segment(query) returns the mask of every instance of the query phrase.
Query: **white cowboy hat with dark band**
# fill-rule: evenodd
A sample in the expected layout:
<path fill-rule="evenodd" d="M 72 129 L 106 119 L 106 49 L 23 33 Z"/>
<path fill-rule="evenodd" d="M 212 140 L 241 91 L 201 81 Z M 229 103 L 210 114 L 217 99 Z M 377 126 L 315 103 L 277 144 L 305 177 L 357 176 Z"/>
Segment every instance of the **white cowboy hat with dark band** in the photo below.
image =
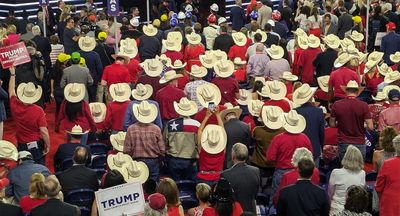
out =
<path fill-rule="evenodd" d="M 234 72 L 235 71 L 234 67 L 234 63 L 232 61 L 228 60 L 220 60 L 222 61 L 217 61 L 214 66 L 214 70 L 217 76 L 224 78 L 230 77 Z"/>
<path fill-rule="evenodd" d="M 220 103 L 221 99 L 221 93 L 219 89 L 216 85 L 211 83 L 206 83 L 208 84 L 204 84 L 197 87 L 196 91 L 196 95 L 199 102 L 204 108 L 207 108 L 209 103 L 212 102 L 216 105 L 217 105 Z"/>
<path fill-rule="evenodd" d="M 28 83 L 22 83 L 18 85 L 17 90 L 17 95 L 19 100 L 24 103 L 29 104 L 33 104 L 40 100 L 40 99 L 42 95 L 42 90 L 41 86 L 37 86 L 37 88 L 34 83 L 30 82 Z"/>
<path fill-rule="evenodd" d="M 293 96 L 293 102 L 298 105 L 301 105 L 308 102 L 314 95 L 317 88 L 311 88 L 308 83 L 304 84 L 300 87 L 294 91 Z"/>
<path fill-rule="evenodd" d="M 189 44 L 196 45 L 201 43 L 201 36 L 198 34 L 194 32 L 192 32 L 192 33 L 186 36 L 186 38 Z"/>
<path fill-rule="evenodd" d="M 136 100 L 141 101 L 149 99 L 153 93 L 153 89 L 151 85 L 147 84 L 138 83 L 136 86 L 136 88 L 132 90 L 132 97 Z"/>
<path fill-rule="evenodd" d="M 205 151 L 210 154 L 217 154 L 225 150 L 226 145 L 227 141 L 227 136 L 224 128 L 218 125 L 208 124 L 204 129 L 201 138 L 201 145 L 204 151 Z"/>
<path fill-rule="evenodd" d="M 378 65 L 378 70 L 381 75 L 384 76 L 393 72 L 393 69 L 386 64 L 387 63 L 382 63 L 379 67 Z"/>
<path fill-rule="evenodd" d="M 261 29 L 257 29 L 256 31 L 251 34 L 251 38 L 254 44 L 255 40 L 254 42 L 254 35 L 258 33 L 260 34 L 262 39 L 261 40 L 260 42 L 263 43 L 267 40 L 267 36 L 266 32 L 262 31 Z"/>
<path fill-rule="evenodd" d="M 391 73 L 389 73 L 385 76 L 384 81 L 385 83 L 390 84 L 396 81 L 400 80 L 400 72 L 398 71 L 394 71 Z"/>
<path fill-rule="evenodd" d="M 281 59 L 284 55 L 284 51 L 282 47 L 277 45 L 273 45 L 275 44 L 271 45 L 271 47 L 267 49 L 267 52 L 269 56 L 273 59 Z"/>
<path fill-rule="evenodd" d="M 263 105 L 264 107 L 264 102 L 260 100 L 250 100 L 248 103 L 248 108 L 249 112 L 252 116 L 259 117 L 262 110 Z"/>
<path fill-rule="evenodd" d="M 226 119 L 225 121 L 226 114 L 227 115 L 230 113 L 235 113 L 235 116 L 236 114 L 237 118 L 239 118 L 242 112 L 242 109 L 238 106 L 234 106 L 230 103 L 226 103 L 223 105 L 227 108 L 223 110 L 220 113 L 220 115 L 222 119 L 225 123 Z"/>
<path fill-rule="evenodd" d="M 290 72 L 289 71 L 285 71 L 280 78 L 287 81 L 293 81 L 291 82 L 296 81 L 298 80 L 298 76 L 294 75 Z"/>
<path fill-rule="evenodd" d="M 308 44 L 308 37 L 306 36 L 298 36 L 297 39 L 297 43 L 300 48 L 304 50 L 307 49 L 308 49 L 309 45 Z"/>
<path fill-rule="evenodd" d="M 338 36 L 337 38 L 337 36 L 333 34 L 328 34 L 330 35 L 327 35 L 324 39 L 325 44 L 329 47 L 333 49 L 337 49 L 340 45 L 340 40 Z"/>
<path fill-rule="evenodd" d="M 121 131 L 116 134 L 114 134 L 110 135 L 110 142 L 114 149 L 120 152 L 123 152 L 124 143 L 126 135 L 126 132 L 123 132 Z"/>
<path fill-rule="evenodd" d="M 327 76 L 322 76 L 317 78 L 317 81 L 319 86 L 322 91 L 327 92 L 328 92 L 329 87 L 328 84 L 330 77 L 329 75 L 325 75 Z"/>
<path fill-rule="evenodd" d="M 190 75 L 194 77 L 201 78 L 205 77 L 207 74 L 208 73 L 207 68 L 203 67 L 204 66 L 192 65 L 191 68 Z"/>
<path fill-rule="evenodd" d="M 239 99 L 235 100 L 237 101 L 239 105 L 246 106 L 248 104 L 249 100 L 253 99 L 252 98 L 251 91 L 244 89 L 239 89 L 239 95 L 240 93 Z"/>
<path fill-rule="evenodd" d="M 78 42 L 79 48 L 83 51 L 89 52 L 90 51 L 94 50 L 94 49 L 96 46 L 96 41 L 94 37 L 86 36 L 82 37 L 80 37 Z"/>
<path fill-rule="evenodd" d="M 201 64 L 205 67 L 209 69 L 213 68 L 214 65 L 216 61 L 215 56 L 214 56 L 212 51 L 206 51 L 204 55 L 200 55 L 199 57 Z"/>
<path fill-rule="evenodd" d="M 133 161 L 133 160 L 129 162 L 124 164 L 122 170 L 120 171 L 124 178 L 126 182 L 130 183 L 133 182 L 139 182 L 140 184 L 144 184 L 147 180 L 149 177 L 149 169 L 145 163 L 140 161 Z"/>
<path fill-rule="evenodd" d="M 8 141 L 4 140 L 0 140 L 0 158 L 3 159 L 11 160 L 16 161 L 18 160 L 18 151 L 15 145 L 12 143 Z"/>
<path fill-rule="evenodd" d="M 89 103 L 89 107 L 91 112 L 91 114 L 93 118 L 95 123 L 99 123 L 104 121 L 105 119 L 107 108 L 105 104 L 100 102 L 95 102 L 93 103 Z"/>
<path fill-rule="evenodd" d="M 153 26 L 152 24 L 147 24 L 149 25 L 144 25 L 143 28 L 143 33 L 148 36 L 151 37 L 152 37 L 156 35 L 157 35 L 158 29 Z"/>
<path fill-rule="evenodd" d="M 118 54 L 129 57 L 130 59 L 136 57 L 137 53 L 138 53 L 138 49 L 137 45 L 136 40 L 129 38 L 125 38 L 127 39 L 121 40 L 120 44 L 121 44 Z"/>
<path fill-rule="evenodd" d="M 163 70 L 163 65 L 161 61 L 157 59 L 147 59 L 142 63 L 140 64 L 144 70 L 145 74 L 151 77 L 159 77 Z"/>
<path fill-rule="evenodd" d="M 72 103 L 76 103 L 81 101 L 84 99 L 86 92 L 86 88 L 84 84 L 78 83 L 70 83 L 66 85 L 64 89 L 64 96 L 66 100 Z"/>
<path fill-rule="evenodd" d="M 186 117 L 192 116 L 192 115 L 196 114 L 198 110 L 196 102 L 188 100 L 186 97 L 182 97 L 179 102 L 174 101 L 173 103 L 175 111 L 180 115 Z"/>
<path fill-rule="evenodd" d="M 283 112 L 283 111 L 280 107 L 276 106 L 263 106 L 262 111 L 262 119 L 265 126 L 273 130 L 275 130 L 280 128 L 283 126 L 283 122 L 280 119 L 280 117 Z"/>
<path fill-rule="evenodd" d="M 74 135 L 83 135 L 89 132 L 90 131 L 83 131 L 82 127 L 80 125 L 76 125 L 70 130 L 72 131 L 65 131 L 69 134 Z"/>
<path fill-rule="evenodd" d="M 149 123 L 153 122 L 156 118 L 158 113 L 158 110 L 156 105 L 152 104 L 145 100 L 146 101 L 143 101 L 139 104 L 134 104 L 132 107 L 133 113 L 137 120 L 142 123 Z"/>
<path fill-rule="evenodd" d="M 159 81 L 160 84 L 168 83 L 169 82 L 176 79 L 183 77 L 183 75 L 181 74 L 177 74 L 176 71 L 172 70 L 165 72 L 164 74 Z"/>
<path fill-rule="evenodd" d="M 246 45 L 247 41 L 247 39 L 246 35 L 241 32 L 234 32 L 236 33 L 232 33 L 232 37 L 234 42 L 237 46 L 242 46 Z"/>
<path fill-rule="evenodd" d="M 283 122 L 283 128 L 288 132 L 294 134 L 298 134 L 303 132 L 306 126 L 306 121 L 304 117 L 296 112 L 295 110 L 292 110 L 287 113 L 283 113 L 280 117 L 282 122 Z"/>
<path fill-rule="evenodd" d="M 132 161 L 132 157 L 130 155 L 122 153 L 123 152 L 118 152 L 117 154 L 113 155 L 111 154 L 107 156 L 107 164 L 110 170 L 117 169 L 115 170 L 122 171 L 123 167 L 123 165 L 131 162 Z"/>
<path fill-rule="evenodd" d="M 131 95 L 131 91 L 130 87 L 128 83 L 118 83 L 116 84 L 111 84 L 109 88 L 109 91 L 111 96 L 114 101 L 121 102 L 123 102 L 128 101 Z"/>
<path fill-rule="evenodd" d="M 268 92 L 268 97 L 272 99 L 273 100 L 279 100 L 283 99 L 286 95 L 287 91 L 286 85 L 283 82 L 275 80 L 273 81 L 268 81 L 266 82 L 266 86 L 268 86 L 269 94 Z"/>
<path fill-rule="evenodd" d="M 175 69 L 180 69 L 184 68 L 187 64 L 186 62 L 184 63 L 183 64 L 181 60 L 176 60 L 171 66 L 171 68 L 177 70 Z"/>

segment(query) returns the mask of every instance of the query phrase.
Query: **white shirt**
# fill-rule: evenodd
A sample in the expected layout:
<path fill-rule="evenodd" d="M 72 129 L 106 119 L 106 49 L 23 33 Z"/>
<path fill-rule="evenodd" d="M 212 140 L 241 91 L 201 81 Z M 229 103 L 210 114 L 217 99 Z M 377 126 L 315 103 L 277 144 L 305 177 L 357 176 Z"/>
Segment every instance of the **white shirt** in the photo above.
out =
<path fill-rule="evenodd" d="M 215 39 L 218 35 L 218 27 L 214 25 L 210 26 L 208 26 L 203 29 L 203 35 L 205 36 L 206 42 L 206 46 L 207 50 L 212 50 L 213 48 L 214 43 Z"/>

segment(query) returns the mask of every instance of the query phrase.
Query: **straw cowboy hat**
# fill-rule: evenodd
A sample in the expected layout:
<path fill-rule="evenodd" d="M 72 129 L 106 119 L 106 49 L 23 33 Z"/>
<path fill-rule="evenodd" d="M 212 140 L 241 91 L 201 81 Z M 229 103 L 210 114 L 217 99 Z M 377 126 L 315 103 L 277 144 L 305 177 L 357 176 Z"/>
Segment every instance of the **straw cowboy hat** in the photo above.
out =
<path fill-rule="evenodd" d="M 149 169 L 145 163 L 140 161 L 131 161 L 129 162 L 124 164 L 122 169 L 121 172 L 124 178 L 127 183 L 135 182 L 139 182 L 140 184 L 144 184 L 147 180 L 149 177 Z"/>
<path fill-rule="evenodd" d="M 280 117 L 283 112 L 283 111 L 280 107 L 276 106 L 263 106 L 262 111 L 262 119 L 265 126 L 271 129 L 275 130 L 280 128 L 283 126 L 283 122 L 281 120 L 280 122 Z"/>
<path fill-rule="evenodd" d="M 72 103 L 76 103 L 81 101 L 84 99 L 86 92 L 86 88 L 84 84 L 78 83 L 70 83 L 66 85 L 64 89 L 64 96 L 66 100 Z"/>
<path fill-rule="evenodd" d="M 169 37 L 168 36 L 167 40 L 162 40 L 162 43 L 164 47 L 168 50 L 172 51 L 176 51 L 178 52 L 180 51 L 182 47 L 181 43 L 179 43 L 175 40 Z"/>
<path fill-rule="evenodd" d="M 168 83 L 169 82 L 176 79 L 183 77 L 183 75 L 181 74 L 177 74 L 175 70 L 171 70 L 164 73 L 164 74 L 159 81 L 160 84 Z"/>
<path fill-rule="evenodd" d="M 327 76 L 322 76 L 317 78 L 317 81 L 319 86 L 322 91 L 327 92 L 328 92 L 329 87 L 328 84 L 330 77 L 329 75 L 325 75 Z"/>
<path fill-rule="evenodd" d="M 396 85 L 387 85 L 389 86 L 385 86 L 382 91 L 387 97 L 388 95 L 388 94 L 391 90 L 395 89 L 399 91 L 400 91 L 400 87 Z"/>
<path fill-rule="evenodd" d="M 307 36 L 306 32 L 302 29 L 301 28 L 297 28 L 296 31 L 291 31 L 297 36 Z"/>
<path fill-rule="evenodd" d="M 171 64 L 171 68 L 175 70 L 176 69 L 180 69 L 184 68 L 187 64 L 186 62 L 184 63 L 183 64 L 181 60 L 176 60 L 172 66 Z"/>
<path fill-rule="evenodd" d="M 341 67 L 346 64 L 351 60 L 354 58 L 355 58 L 355 56 L 347 53 L 348 52 L 342 52 L 344 53 L 340 54 L 334 62 L 334 67 L 337 68 Z"/>
<path fill-rule="evenodd" d="M 146 74 L 147 75 L 151 77 L 157 77 L 162 73 L 163 69 L 163 65 L 161 61 L 157 59 L 146 59 L 141 65 L 144 70 Z"/>
<path fill-rule="evenodd" d="M 250 100 L 248 103 L 248 108 L 249 112 L 252 116 L 259 117 L 260 114 L 262 110 L 262 108 L 264 104 L 264 102 L 260 100 Z"/>
<path fill-rule="evenodd" d="M 390 84 L 396 81 L 400 80 L 400 72 L 398 71 L 393 71 L 392 73 L 388 73 L 384 78 L 384 82 L 388 84 Z"/>
<path fill-rule="evenodd" d="M 219 50 L 216 50 L 212 51 L 212 52 L 216 61 L 227 60 L 228 56 L 227 58 L 227 53 L 223 51 Z"/>
<path fill-rule="evenodd" d="M 347 47 L 345 48 L 347 49 L 344 49 L 347 53 L 353 55 L 357 56 L 360 62 L 366 61 L 365 60 L 367 56 L 367 54 L 365 53 L 360 52 L 355 46 L 351 45 Z"/>
<path fill-rule="evenodd" d="M 83 131 L 82 127 L 80 125 L 76 125 L 70 130 L 72 131 L 65 131 L 69 134 L 74 135 L 83 135 L 89 132 L 89 130 L 85 131 Z"/>
<path fill-rule="evenodd" d="M 287 91 L 286 86 L 283 82 L 275 80 L 273 81 L 267 81 L 266 84 L 268 86 L 269 92 L 268 97 L 272 99 L 273 100 L 279 100 L 283 99 L 286 95 Z"/>
<path fill-rule="evenodd" d="M 205 151 L 210 154 L 217 154 L 225 150 L 226 145 L 227 141 L 227 136 L 224 128 L 218 125 L 208 124 L 204 129 L 201 138 L 201 146 L 204 150 Z"/>
<path fill-rule="evenodd" d="M 220 60 L 222 61 L 217 61 L 214 66 L 214 70 L 217 76 L 224 78 L 230 77 L 234 72 L 235 71 L 234 67 L 234 63 L 232 61 L 228 60 Z"/>
<path fill-rule="evenodd" d="M 387 94 L 384 93 L 386 92 L 381 91 L 379 92 L 377 92 L 376 96 L 372 96 L 372 99 L 376 101 L 382 101 L 387 99 Z"/>
<path fill-rule="evenodd" d="M 364 39 L 364 35 L 363 34 L 356 31 L 352 31 L 352 32 L 349 36 L 353 41 L 360 42 Z"/>
<path fill-rule="evenodd" d="M 137 56 L 138 50 L 136 40 L 129 38 L 124 39 L 126 40 L 121 40 L 121 44 L 120 49 L 118 54 L 129 57 L 131 59 Z"/>
<path fill-rule="evenodd" d="M 94 37 L 86 36 L 82 37 L 80 37 L 78 42 L 79 48 L 83 51 L 89 52 L 90 51 L 94 50 L 94 49 L 96 46 L 96 41 Z"/>
<path fill-rule="evenodd" d="M 241 32 L 234 32 L 236 33 L 232 33 L 232 37 L 234 42 L 237 46 L 242 46 L 246 45 L 247 41 L 247 39 L 246 35 Z"/>
<path fill-rule="evenodd" d="M 147 84 L 138 83 L 136 86 L 136 88 L 132 90 L 132 97 L 136 100 L 141 101 L 149 99 L 153 93 L 153 89 L 151 85 Z"/>
<path fill-rule="evenodd" d="M 292 110 L 287 113 L 283 113 L 280 117 L 280 118 L 283 123 L 283 128 L 288 132 L 294 134 L 298 134 L 303 132 L 306 126 L 306 122 L 305 118 L 301 115 L 296 112 L 298 111 Z"/>
<path fill-rule="evenodd" d="M 190 75 L 191 75 L 198 78 L 202 78 L 206 76 L 208 72 L 206 67 L 195 65 L 193 65 L 192 64 L 191 69 Z"/>
<path fill-rule="evenodd" d="M 310 84 L 304 84 L 293 92 L 293 102 L 298 105 L 301 105 L 308 102 L 313 97 L 315 92 L 317 88 L 312 88 L 308 85 Z"/>
<path fill-rule="evenodd" d="M 189 100 L 185 97 L 184 97 L 180 99 L 179 103 L 175 101 L 173 102 L 174 108 L 177 113 L 182 116 L 188 117 L 193 115 L 197 113 L 198 109 L 197 105 L 195 101 L 191 101 Z"/>
<path fill-rule="evenodd" d="M 360 93 L 364 88 L 359 86 L 357 82 L 354 80 L 350 80 L 347 84 L 346 86 L 341 86 L 341 87 L 344 92 L 348 89 L 358 89 Z"/>
<path fill-rule="evenodd" d="M 18 85 L 17 91 L 17 95 L 20 101 L 27 104 L 33 104 L 35 103 L 41 98 L 42 94 L 42 90 L 41 86 L 37 86 L 37 88 L 34 83 L 30 82 L 28 83 L 22 83 Z"/>
<path fill-rule="evenodd" d="M 379 63 L 376 61 L 367 61 L 365 65 L 365 67 L 363 73 L 365 74 L 370 72 L 374 73 L 377 65 Z"/>
<path fill-rule="evenodd" d="M 340 40 L 338 36 L 337 38 L 337 36 L 333 34 L 328 34 L 330 35 L 327 35 L 324 39 L 325 44 L 329 47 L 333 49 L 337 49 L 340 45 Z"/>
<path fill-rule="evenodd" d="M 294 75 L 290 72 L 289 71 L 285 71 L 285 73 L 284 71 L 280 78 L 284 80 L 290 81 L 294 82 L 292 81 L 296 81 L 298 80 L 298 76 Z"/>
<path fill-rule="evenodd" d="M 107 164 L 110 170 L 116 169 L 116 170 L 120 171 L 123 169 L 123 165 L 131 162 L 132 161 L 132 157 L 130 155 L 122 153 L 123 152 L 118 152 L 117 154 L 113 155 L 112 154 L 108 155 L 107 160 Z"/>
<path fill-rule="evenodd" d="M 262 31 L 261 29 L 257 29 L 256 31 L 252 33 L 251 38 L 254 44 L 255 40 L 254 42 L 254 35 L 258 33 L 260 34 L 262 39 L 261 40 L 260 42 L 263 43 L 267 40 L 267 36 L 266 32 Z"/>
<path fill-rule="evenodd" d="M 233 61 L 234 65 L 243 65 L 247 63 L 245 60 L 241 60 L 241 58 L 239 57 L 235 57 Z"/>
<path fill-rule="evenodd" d="M 351 40 L 347 38 L 344 38 L 344 39 L 340 41 L 340 42 L 342 49 L 344 49 L 345 51 L 346 47 L 351 46 L 355 46 L 354 42 Z"/>
<path fill-rule="evenodd" d="M 158 29 L 153 26 L 152 24 L 147 24 L 149 25 L 144 25 L 143 28 L 143 33 L 148 36 L 151 37 L 152 37 L 156 35 L 157 35 Z"/>
<path fill-rule="evenodd" d="M 320 39 L 314 35 L 312 34 L 311 33 L 308 37 L 308 46 L 312 48 L 318 48 L 320 45 Z"/>
<path fill-rule="evenodd" d="M 116 134 L 114 134 L 110 135 L 110 142 L 115 150 L 120 151 L 118 152 L 123 152 L 124 142 L 125 142 L 126 132 L 121 131 Z"/>
<path fill-rule="evenodd" d="M 373 61 L 379 63 L 382 59 L 384 55 L 384 53 L 383 52 L 373 51 L 368 57 L 368 61 Z"/>
<path fill-rule="evenodd" d="M 395 53 L 390 55 L 389 57 L 392 62 L 396 64 L 400 62 L 400 52 L 398 51 Z"/>
<path fill-rule="evenodd" d="M 144 123 L 150 123 L 154 121 L 156 119 L 158 112 L 157 106 L 153 104 L 150 104 L 147 100 L 143 101 L 139 104 L 134 104 L 132 108 L 133 112 L 134 115 L 139 122 Z"/>
<path fill-rule="evenodd" d="M 4 140 L 0 140 L 0 158 L 5 159 L 16 161 L 18 160 L 18 151 L 15 145 L 12 143 L 8 141 Z"/>
<path fill-rule="evenodd" d="M 244 89 L 239 89 L 239 95 L 240 93 L 239 99 L 235 100 L 237 101 L 239 105 L 247 105 L 249 100 L 252 99 L 251 92 L 251 91 Z"/>
<path fill-rule="evenodd" d="M 196 91 L 196 95 L 199 102 L 203 107 L 207 108 L 209 103 L 209 102 L 213 102 L 216 106 L 217 105 L 220 103 L 221 99 L 221 93 L 219 89 L 216 85 L 211 83 L 206 83 L 208 84 L 204 84 L 197 87 Z"/>
<path fill-rule="evenodd" d="M 204 55 L 200 55 L 199 57 L 201 64 L 205 67 L 209 69 L 213 68 L 214 64 L 216 61 L 215 56 L 214 56 L 212 51 L 206 51 Z"/>
<path fill-rule="evenodd" d="M 172 60 L 164 54 L 159 55 L 161 56 L 156 55 L 155 59 L 156 57 L 156 59 L 161 61 L 164 65 L 165 63 L 165 66 L 170 67 L 171 67 L 172 63 Z"/>
<path fill-rule="evenodd" d="M 393 69 L 390 67 L 385 63 L 381 64 L 379 67 L 378 65 L 378 70 L 381 75 L 384 76 L 393 72 Z"/>
<path fill-rule="evenodd" d="M 273 45 L 275 44 L 271 45 L 271 47 L 267 49 L 267 52 L 272 59 L 281 59 L 284 55 L 284 51 L 282 47 L 277 45 Z"/>
<path fill-rule="evenodd" d="M 227 115 L 230 113 L 234 113 L 237 117 L 238 118 L 239 118 L 242 112 L 242 109 L 238 106 L 234 106 L 230 103 L 226 103 L 223 105 L 227 108 L 223 110 L 220 113 L 220 115 L 222 119 L 225 123 L 226 119 L 225 121 L 226 114 Z"/>
<path fill-rule="evenodd" d="M 201 36 L 198 34 L 194 32 L 192 32 L 192 33 L 186 36 L 186 38 L 189 44 L 196 45 L 201 43 Z"/>
<path fill-rule="evenodd" d="M 304 49 L 308 49 L 309 45 L 308 44 L 308 37 L 306 36 L 298 36 L 297 39 L 297 43 L 300 48 L 306 50 Z"/>
<path fill-rule="evenodd" d="M 257 91 L 257 94 L 263 97 L 269 97 L 269 92 L 270 94 L 269 88 L 268 86 L 264 84 L 264 85 L 261 90 L 262 91 Z"/>
<path fill-rule="evenodd" d="M 92 103 L 89 103 L 89 107 L 91 112 L 91 114 L 93 118 L 95 123 L 99 123 L 104 121 L 105 120 L 106 112 L 107 108 L 105 104 L 100 102 L 96 102 Z"/>
<path fill-rule="evenodd" d="M 114 101 L 120 102 L 124 102 L 130 99 L 131 91 L 129 84 L 127 83 L 118 83 L 116 84 L 111 84 L 109 88 L 109 91 L 111 96 Z"/>
<path fill-rule="evenodd" d="M 135 50 L 134 52 L 132 47 L 126 48 L 130 50 L 126 52 L 124 50 L 123 52 L 124 47 L 122 47 L 121 46 L 120 51 L 118 54 L 112 54 L 112 58 L 115 60 L 119 57 L 124 59 L 123 64 L 125 65 L 129 64 L 131 58 L 127 55 L 129 54 L 124 54 L 128 52 L 132 54 L 135 54 Z M 84 58 L 81 58 L 81 60 L 79 64 L 83 67 L 86 67 L 86 63 Z M 133 56 L 132 58 L 134 58 Z M 121 51 L 122 49 L 122 52 Z M 137 52 L 136 53 L 137 55 Z"/>

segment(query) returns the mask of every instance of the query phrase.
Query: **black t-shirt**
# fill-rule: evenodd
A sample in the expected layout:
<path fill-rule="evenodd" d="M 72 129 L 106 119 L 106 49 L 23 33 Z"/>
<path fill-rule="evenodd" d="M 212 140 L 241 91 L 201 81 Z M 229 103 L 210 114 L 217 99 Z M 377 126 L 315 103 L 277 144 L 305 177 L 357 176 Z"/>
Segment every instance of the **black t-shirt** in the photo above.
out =
<path fill-rule="evenodd" d="M 79 50 L 78 43 L 72 39 L 73 37 L 78 35 L 78 33 L 73 29 L 65 28 L 63 36 L 63 39 L 65 51 L 66 54 L 71 54 L 71 53 Z"/>

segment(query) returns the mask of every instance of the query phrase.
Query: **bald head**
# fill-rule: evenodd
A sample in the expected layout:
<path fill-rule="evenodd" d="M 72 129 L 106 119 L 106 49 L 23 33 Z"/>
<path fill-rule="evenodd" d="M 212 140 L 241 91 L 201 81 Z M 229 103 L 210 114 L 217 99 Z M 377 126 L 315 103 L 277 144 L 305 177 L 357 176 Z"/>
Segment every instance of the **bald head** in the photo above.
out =
<path fill-rule="evenodd" d="M 82 165 L 86 164 L 86 161 L 88 157 L 88 153 L 85 147 L 80 147 L 82 146 L 78 147 L 77 147 L 74 152 L 73 159 L 74 164 L 78 165 Z"/>
<path fill-rule="evenodd" d="M 247 159 L 248 155 L 248 151 L 247 146 L 241 143 L 237 143 L 233 145 L 232 150 L 232 158 L 234 162 L 234 163 L 241 162 L 245 161 Z"/>
<path fill-rule="evenodd" d="M 256 48 L 256 52 L 263 52 L 265 47 L 264 44 L 260 43 L 258 44 L 257 44 Z"/>

